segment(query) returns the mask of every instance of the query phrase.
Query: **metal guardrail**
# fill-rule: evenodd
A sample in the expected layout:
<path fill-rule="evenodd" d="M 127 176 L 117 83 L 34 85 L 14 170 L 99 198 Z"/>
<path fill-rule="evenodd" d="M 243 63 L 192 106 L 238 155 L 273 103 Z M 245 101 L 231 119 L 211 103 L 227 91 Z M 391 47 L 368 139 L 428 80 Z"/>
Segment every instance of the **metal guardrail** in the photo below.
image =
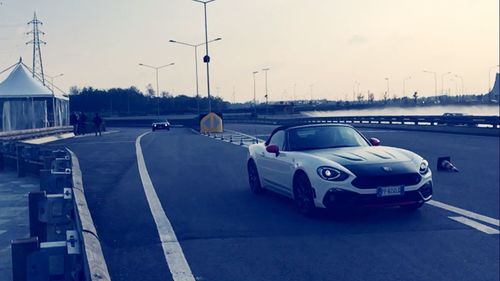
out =
<path fill-rule="evenodd" d="M 0 142 L 0 171 L 7 166 L 15 167 L 19 177 L 24 177 L 28 173 L 38 174 L 40 178 L 40 191 L 29 192 L 29 216 L 30 238 L 13 240 L 11 244 L 12 251 L 13 281 L 50 280 L 75 280 L 79 281 L 110 280 L 96 231 L 86 204 L 78 161 L 72 152 L 61 150 L 52 150 L 39 145 L 11 142 Z"/>
<path fill-rule="evenodd" d="M 51 135 L 67 133 L 73 131 L 73 126 L 63 126 L 61 127 L 53 127 L 34 129 L 24 130 L 20 130 L 4 132 L 0 132 L 0 141 L 16 141 L 29 139 L 43 137 Z"/>
<path fill-rule="evenodd" d="M 475 127 L 484 126 L 484 128 L 498 128 L 500 124 L 500 118 L 497 116 L 336 116 L 334 117 L 317 117 L 295 118 L 286 119 L 256 118 L 225 118 L 224 122 L 240 123 L 263 124 L 281 125 L 298 124 L 332 123 L 363 124 L 398 125 L 434 126 L 458 126 Z"/>

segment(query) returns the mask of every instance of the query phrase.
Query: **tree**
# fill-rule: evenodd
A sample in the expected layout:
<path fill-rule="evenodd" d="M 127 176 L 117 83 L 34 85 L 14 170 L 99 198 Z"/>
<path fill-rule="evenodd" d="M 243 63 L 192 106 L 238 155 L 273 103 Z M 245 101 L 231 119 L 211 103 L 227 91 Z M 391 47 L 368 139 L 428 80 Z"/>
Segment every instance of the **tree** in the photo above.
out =
<path fill-rule="evenodd" d="M 374 95 L 374 93 L 370 92 L 368 94 L 368 99 L 369 103 L 373 103 L 375 98 Z"/>
<path fill-rule="evenodd" d="M 418 93 L 416 92 L 415 91 L 413 95 L 414 103 L 417 104 L 418 97 Z"/>
<path fill-rule="evenodd" d="M 150 97 L 154 97 L 156 93 L 156 92 L 153 88 L 151 84 L 148 84 L 146 87 L 146 95 Z"/>

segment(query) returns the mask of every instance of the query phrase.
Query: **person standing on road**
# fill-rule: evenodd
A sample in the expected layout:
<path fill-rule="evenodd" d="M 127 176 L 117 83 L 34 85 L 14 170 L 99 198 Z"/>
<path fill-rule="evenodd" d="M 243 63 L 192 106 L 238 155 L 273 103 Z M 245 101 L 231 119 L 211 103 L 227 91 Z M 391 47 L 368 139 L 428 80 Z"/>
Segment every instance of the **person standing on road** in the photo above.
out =
<path fill-rule="evenodd" d="M 101 135 L 102 119 L 97 112 L 95 115 L 93 119 L 94 126 L 95 130 L 95 136 L 99 135 L 100 137 Z"/>
<path fill-rule="evenodd" d="M 70 125 L 74 126 L 73 127 L 73 131 L 74 135 L 77 135 L 78 133 L 78 117 L 76 113 L 74 111 L 70 116 Z"/>
<path fill-rule="evenodd" d="M 79 117 L 78 120 L 79 134 L 85 135 L 86 131 L 86 125 L 87 117 L 84 112 L 82 112 Z"/>

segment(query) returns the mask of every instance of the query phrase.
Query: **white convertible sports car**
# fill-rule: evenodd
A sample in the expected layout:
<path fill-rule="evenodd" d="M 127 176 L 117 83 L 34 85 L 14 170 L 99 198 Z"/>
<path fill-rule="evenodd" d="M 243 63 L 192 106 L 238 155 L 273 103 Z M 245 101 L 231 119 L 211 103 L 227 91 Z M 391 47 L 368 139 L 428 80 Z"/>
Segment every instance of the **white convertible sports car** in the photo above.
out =
<path fill-rule="evenodd" d="M 250 188 L 255 193 L 261 193 L 264 189 L 273 191 L 294 199 L 300 212 L 310 215 L 316 208 L 343 209 L 357 207 L 396 206 L 409 210 L 416 210 L 432 197 L 432 174 L 425 159 L 410 151 L 398 148 L 380 146 L 380 141 L 374 138 L 368 139 L 350 125 L 322 124 L 320 125 L 300 125 L 279 127 L 273 131 L 266 143 L 250 145 L 247 165 Z"/>

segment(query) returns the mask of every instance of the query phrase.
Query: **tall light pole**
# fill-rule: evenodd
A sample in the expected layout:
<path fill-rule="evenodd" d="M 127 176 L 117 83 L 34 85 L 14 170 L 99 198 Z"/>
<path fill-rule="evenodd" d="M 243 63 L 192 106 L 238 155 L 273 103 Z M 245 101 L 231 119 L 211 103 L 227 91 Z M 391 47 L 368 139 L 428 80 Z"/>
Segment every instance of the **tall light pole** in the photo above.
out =
<path fill-rule="evenodd" d="M 387 82 L 387 93 L 388 97 L 390 95 L 389 88 L 390 90 L 389 85 L 389 78 L 384 78 Z"/>
<path fill-rule="evenodd" d="M 148 65 L 141 63 L 139 63 L 139 66 L 141 66 L 153 69 L 155 70 L 156 78 L 156 84 L 157 102 L 157 115 L 159 118 L 160 114 L 160 105 L 159 107 L 160 101 L 159 82 L 159 70 L 166 67 L 174 65 L 176 63 L 171 63 L 166 65 L 158 66 L 154 66 Z"/>
<path fill-rule="evenodd" d="M 422 72 L 427 73 L 434 74 L 435 90 L 435 97 L 437 97 L 437 73 L 432 71 L 427 71 L 425 70 Z"/>
<path fill-rule="evenodd" d="M 204 59 L 204 63 L 206 63 L 207 69 L 207 84 L 208 104 L 208 110 L 209 114 L 212 111 L 211 104 L 210 81 L 209 68 L 210 59 L 209 54 L 208 28 L 207 19 L 207 4 L 216 0 L 204 0 L 206 1 L 198 0 L 192 0 L 199 3 L 201 3 L 204 5 L 205 31 L 205 39 L 206 53 Z"/>
<path fill-rule="evenodd" d="M 488 77 L 488 89 L 489 89 L 488 93 L 491 93 L 492 90 L 491 85 L 491 70 L 495 69 L 496 68 L 500 67 L 500 65 L 498 65 L 490 67 Z"/>
<path fill-rule="evenodd" d="M 46 74 L 44 75 L 51 79 L 51 89 L 53 97 L 52 97 L 53 115 L 53 126 L 56 126 L 56 105 L 55 98 L 54 83 L 54 79 L 65 75 L 62 73 L 54 76 L 50 76 Z M 32 100 L 32 105 L 33 103 L 33 98 Z"/>
<path fill-rule="evenodd" d="M 251 74 L 253 74 L 253 81 L 254 87 L 253 91 L 254 96 L 253 100 L 254 104 L 254 110 L 255 114 L 257 112 L 256 105 L 256 75 L 258 72 L 259 71 L 255 71 Z"/>
<path fill-rule="evenodd" d="M 441 76 L 441 85 L 442 83 L 441 87 L 442 85 L 441 91 L 443 95 L 444 93 L 444 77 L 452 73 L 450 72 L 445 72 L 447 73 L 443 73 Z"/>
<path fill-rule="evenodd" d="M 465 94 L 464 91 L 464 80 L 462 76 L 461 75 L 455 74 L 456 79 L 457 78 L 460 78 L 461 80 L 461 91 L 462 95 Z"/>
<path fill-rule="evenodd" d="M 354 81 L 353 86 L 353 102 L 355 102 L 356 98 L 356 85 L 358 86 L 358 90 L 359 92 L 359 87 L 360 83 L 358 81 Z"/>
<path fill-rule="evenodd" d="M 182 42 L 174 40 L 169 40 L 169 42 L 174 43 L 175 43 L 187 46 L 192 47 L 194 48 L 195 68 L 196 90 L 197 104 L 198 110 L 198 114 L 200 114 L 200 103 L 199 88 L 198 69 L 198 61 L 197 48 L 200 46 L 204 45 L 205 43 L 194 44 Z M 210 43 L 217 41 L 222 40 L 220 37 L 209 41 L 207 42 Z"/>
<path fill-rule="evenodd" d="M 404 79 L 403 80 L 403 97 L 407 96 L 406 95 L 405 91 L 406 81 L 411 79 L 413 77 L 409 76 Z"/>
<path fill-rule="evenodd" d="M 265 68 L 261 70 L 265 72 L 265 91 L 266 107 L 266 114 L 268 114 L 268 97 L 269 99 L 268 92 L 268 75 L 267 75 L 269 70 L 271 69 L 269 68 Z"/>
<path fill-rule="evenodd" d="M 46 74 L 44 75 L 50 78 L 51 80 L 51 90 L 53 95 L 54 93 L 54 79 L 65 75 L 62 73 L 54 76 L 50 76 Z"/>

